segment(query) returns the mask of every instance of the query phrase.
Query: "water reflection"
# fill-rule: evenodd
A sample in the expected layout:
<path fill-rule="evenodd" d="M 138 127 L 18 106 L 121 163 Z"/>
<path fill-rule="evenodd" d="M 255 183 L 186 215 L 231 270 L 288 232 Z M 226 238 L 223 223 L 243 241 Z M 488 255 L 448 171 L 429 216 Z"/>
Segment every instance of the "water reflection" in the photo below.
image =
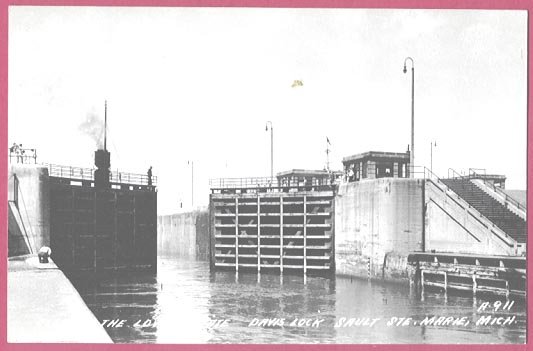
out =
<path fill-rule="evenodd" d="M 289 275 L 224 272 L 210 272 L 206 262 L 190 262 L 160 258 L 157 275 L 126 275 L 103 277 L 96 281 L 75 281 L 75 285 L 88 305 L 100 321 L 118 319 L 128 320 L 123 327 L 105 327 L 115 342 L 185 343 L 521 343 L 525 342 L 526 326 L 525 306 L 517 303 L 511 311 L 494 313 L 498 316 L 517 315 L 516 323 L 509 326 L 476 326 L 474 322 L 484 313 L 476 311 L 485 299 L 463 296 L 455 296 L 426 290 L 422 296 L 407 286 L 370 283 L 364 280 Z M 413 325 L 412 320 L 419 323 L 428 316 L 465 317 L 470 321 L 468 325 L 429 326 Z M 392 318 L 411 318 L 411 325 L 387 326 Z M 371 328 L 366 320 L 376 319 Z M 257 324 L 271 322 L 270 326 Z"/>

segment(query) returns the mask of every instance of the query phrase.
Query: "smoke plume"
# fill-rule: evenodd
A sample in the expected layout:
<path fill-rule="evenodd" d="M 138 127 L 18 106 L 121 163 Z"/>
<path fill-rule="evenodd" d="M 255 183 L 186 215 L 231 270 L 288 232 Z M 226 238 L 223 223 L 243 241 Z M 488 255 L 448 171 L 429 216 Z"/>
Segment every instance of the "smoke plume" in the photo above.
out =
<path fill-rule="evenodd" d="M 104 139 L 104 124 L 103 120 L 99 118 L 96 112 L 92 111 L 87 114 L 85 121 L 81 123 L 79 127 L 79 131 L 83 134 L 91 138 L 95 142 L 95 146 L 99 149 L 103 149 Z"/>

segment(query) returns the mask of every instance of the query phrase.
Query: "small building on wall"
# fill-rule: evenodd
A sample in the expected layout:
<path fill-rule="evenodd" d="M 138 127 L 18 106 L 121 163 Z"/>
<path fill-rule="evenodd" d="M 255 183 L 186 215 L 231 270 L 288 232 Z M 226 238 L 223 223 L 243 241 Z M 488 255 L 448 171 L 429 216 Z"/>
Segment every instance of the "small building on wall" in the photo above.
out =
<path fill-rule="evenodd" d="M 410 156 L 409 151 L 404 153 L 370 151 L 343 158 L 343 164 L 345 179 L 349 182 L 358 181 L 362 179 L 393 178 L 409 178 Z"/>
<path fill-rule="evenodd" d="M 342 175 L 342 171 L 315 170 L 292 169 L 287 171 L 281 172 L 277 174 L 277 181 L 279 186 L 283 188 L 308 188 L 308 190 L 319 190 L 320 187 L 328 187 L 335 183 Z"/>

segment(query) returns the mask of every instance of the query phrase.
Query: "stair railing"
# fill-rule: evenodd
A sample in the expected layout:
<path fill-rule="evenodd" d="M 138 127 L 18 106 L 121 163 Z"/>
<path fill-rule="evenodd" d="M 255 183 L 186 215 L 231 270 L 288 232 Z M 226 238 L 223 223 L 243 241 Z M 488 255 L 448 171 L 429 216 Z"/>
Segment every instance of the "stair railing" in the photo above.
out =
<path fill-rule="evenodd" d="M 455 178 L 464 179 L 465 177 L 465 176 L 460 174 L 452 168 L 448 168 L 448 178 Z M 452 176 L 450 177 L 450 172 Z"/>
<path fill-rule="evenodd" d="M 432 183 L 440 189 L 443 190 L 446 194 L 448 196 L 460 206 L 466 209 L 469 214 L 475 217 L 488 228 L 490 228 L 496 232 L 502 239 L 503 241 L 507 241 L 517 242 L 493 222 L 472 206 L 458 194 L 452 189 L 448 186 L 436 175 L 430 170 L 424 167 L 424 178 Z M 458 175 L 457 179 L 458 178 L 462 179 L 466 178 L 451 168 L 448 170 L 448 174 L 452 173 L 452 175 Z M 504 237 L 507 240 L 503 240 Z M 516 250 L 516 244 L 515 246 L 515 252 Z"/>
<path fill-rule="evenodd" d="M 461 176 L 461 179 L 468 181 L 471 185 L 469 194 L 473 196 L 475 194 L 475 190 L 474 189 L 478 188 L 475 184 L 471 182 L 472 178 L 472 176 L 481 175 L 483 174 L 479 173 L 476 173 L 476 171 L 483 171 L 483 173 L 486 173 L 485 169 L 475 168 L 469 168 L 469 172 L 468 176 Z M 495 213 L 494 202 L 490 201 L 489 200 L 488 204 L 484 196 L 480 199 L 481 201 L 481 206 L 483 207 L 487 207 L 491 213 Z M 450 170 L 454 176 L 458 174 L 453 168 L 449 168 L 449 172 Z M 463 184 L 463 189 L 466 189 L 465 188 Z"/>
<path fill-rule="evenodd" d="M 487 180 L 483 177 L 477 178 L 482 181 L 485 185 L 504 198 L 504 203 L 510 203 L 525 213 L 527 213 L 527 208 L 517 200 L 507 194 L 504 190 L 499 187 L 497 187 L 494 183 Z M 486 170 L 484 169 L 473 168 L 469 168 L 469 176 L 482 176 L 486 175 Z M 476 172 L 477 171 L 483 171 L 483 174 Z"/>
<path fill-rule="evenodd" d="M 488 187 L 502 197 L 503 197 L 505 203 L 509 203 L 516 207 L 520 210 L 524 212 L 524 214 L 527 213 L 527 207 L 522 204 L 517 200 L 506 193 L 504 190 L 497 186 L 495 184 L 484 179 L 476 179 L 481 181 Z"/>

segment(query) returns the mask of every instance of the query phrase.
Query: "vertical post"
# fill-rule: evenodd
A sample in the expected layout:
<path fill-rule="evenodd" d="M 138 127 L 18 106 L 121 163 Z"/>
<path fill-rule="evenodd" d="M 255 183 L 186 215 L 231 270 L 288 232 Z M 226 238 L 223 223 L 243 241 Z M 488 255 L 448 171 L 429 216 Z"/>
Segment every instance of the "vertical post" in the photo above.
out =
<path fill-rule="evenodd" d="M 506 285 L 506 298 L 509 298 L 510 294 L 510 290 L 509 281 L 507 280 L 505 281 Z"/>
<path fill-rule="evenodd" d="M 432 154 L 433 146 L 433 142 L 431 142 L 430 147 L 430 169 L 431 173 L 433 173 L 432 168 Z"/>
<path fill-rule="evenodd" d="M 107 102 L 105 99 L 105 111 L 104 116 L 105 114 L 104 121 L 104 150 L 108 150 L 106 149 L 107 133 Z"/>
<path fill-rule="evenodd" d="M 194 161 L 192 160 L 188 160 L 186 164 L 191 165 L 191 208 L 194 208 Z"/>
<path fill-rule="evenodd" d="M 97 213 L 98 203 L 98 198 L 96 190 L 93 194 L 93 217 L 94 215 L 93 222 L 93 243 L 94 247 L 93 260 L 93 272 L 96 273 L 97 269 L 97 257 L 98 241 L 97 239 L 99 236 L 100 227 L 98 226 Z M 74 207 L 74 190 L 71 190 L 72 198 L 73 198 L 71 208 L 72 214 Z M 72 249 L 72 254 L 73 262 L 74 264 L 75 250 L 75 245 L 73 242 Z M 71 228 L 71 237 L 74 237 L 74 232 L 73 234 Z M 134 238 L 135 236 L 135 227 L 134 229 Z M 72 218 L 72 222 L 74 222 L 74 218 Z M 73 226 L 70 227 L 73 228 Z"/>
<path fill-rule="evenodd" d="M 280 247 L 280 273 L 283 273 L 283 245 L 284 247 L 283 238 L 283 198 L 280 194 L 279 200 L 280 199 Z"/>
<path fill-rule="evenodd" d="M 239 258 L 239 239 L 238 234 L 239 228 L 238 205 L 239 205 L 238 201 L 238 197 L 235 197 L 235 269 L 237 273 L 239 268 L 238 266 Z"/>
<path fill-rule="evenodd" d="M 273 128 L 271 123 L 271 181 L 273 184 Z"/>
<path fill-rule="evenodd" d="M 265 129 L 267 132 L 270 124 L 271 140 L 271 178 L 270 180 L 272 185 L 273 181 L 273 126 L 271 121 L 267 121 L 266 124 L 266 129 Z"/>
<path fill-rule="evenodd" d="M 260 227 L 261 223 L 260 218 L 260 201 L 259 192 L 257 195 L 257 270 L 259 274 L 261 270 L 261 256 L 260 251 L 261 253 L 260 234 L 261 236 Z"/>
<path fill-rule="evenodd" d="M 473 283 L 473 294 L 476 295 L 477 289 L 477 283 L 476 276 L 474 273 L 472 277 Z"/>
<path fill-rule="evenodd" d="M 329 147 L 330 143 L 329 142 L 329 138 L 326 137 L 327 146 L 326 151 L 327 160 L 326 161 L 326 168 L 328 172 L 330 171 L 330 167 L 329 156 L 330 151 Z"/>
<path fill-rule="evenodd" d="M 420 280 L 422 292 L 423 294 L 424 288 L 424 271 L 422 268 L 420 271 L 421 276 Z"/>
<path fill-rule="evenodd" d="M 304 220 L 303 227 L 303 247 L 304 245 L 303 252 L 304 275 L 305 276 L 307 272 L 307 220 L 307 207 L 306 200 L 307 196 L 305 195 L 304 195 L 303 202 L 303 215 L 304 213 L 303 222 Z"/>
<path fill-rule="evenodd" d="M 19 182 L 18 178 L 16 174 L 14 174 L 14 180 L 13 184 L 14 190 L 13 188 L 14 199 L 15 207 L 16 205 L 17 209 L 19 208 L 18 203 L 18 196 Z"/>
<path fill-rule="evenodd" d="M 414 62 L 412 62 L 412 76 L 411 107 L 411 155 L 410 153 L 411 159 L 410 159 L 412 170 L 413 168 L 412 177 L 413 179 L 414 177 L 415 155 L 415 143 L 414 136 L 415 132 L 414 117 L 414 82 L 415 84 L 414 77 Z"/>
<path fill-rule="evenodd" d="M 114 258 L 113 256 L 114 269 L 117 269 L 118 265 L 117 258 L 119 254 L 118 243 L 118 223 L 117 206 L 118 200 L 117 196 L 117 192 L 113 192 L 114 196 L 114 231 L 113 240 L 113 252 Z"/>
<path fill-rule="evenodd" d="M 448 281 L 447 272 L 444 272 L 444 287 L 446 293 L 448 289 Z"/>
<path fill-rule="evenodd" d="M 411 70 L 412 74 L 411 85 L 411 137 L 410 164 L 410 168 L 409 172 L 410 174 L 410 178 L 414 178 L 414 161 L 415 163 L 414 156 L 415 149 L 414 140 L 414 81 L 414 61 L 411 57 L 407 57 L 404 61 L 404 65 L 403 72 L 407 74 L 407 61 L 410 60 L 412 68 Z"/>

